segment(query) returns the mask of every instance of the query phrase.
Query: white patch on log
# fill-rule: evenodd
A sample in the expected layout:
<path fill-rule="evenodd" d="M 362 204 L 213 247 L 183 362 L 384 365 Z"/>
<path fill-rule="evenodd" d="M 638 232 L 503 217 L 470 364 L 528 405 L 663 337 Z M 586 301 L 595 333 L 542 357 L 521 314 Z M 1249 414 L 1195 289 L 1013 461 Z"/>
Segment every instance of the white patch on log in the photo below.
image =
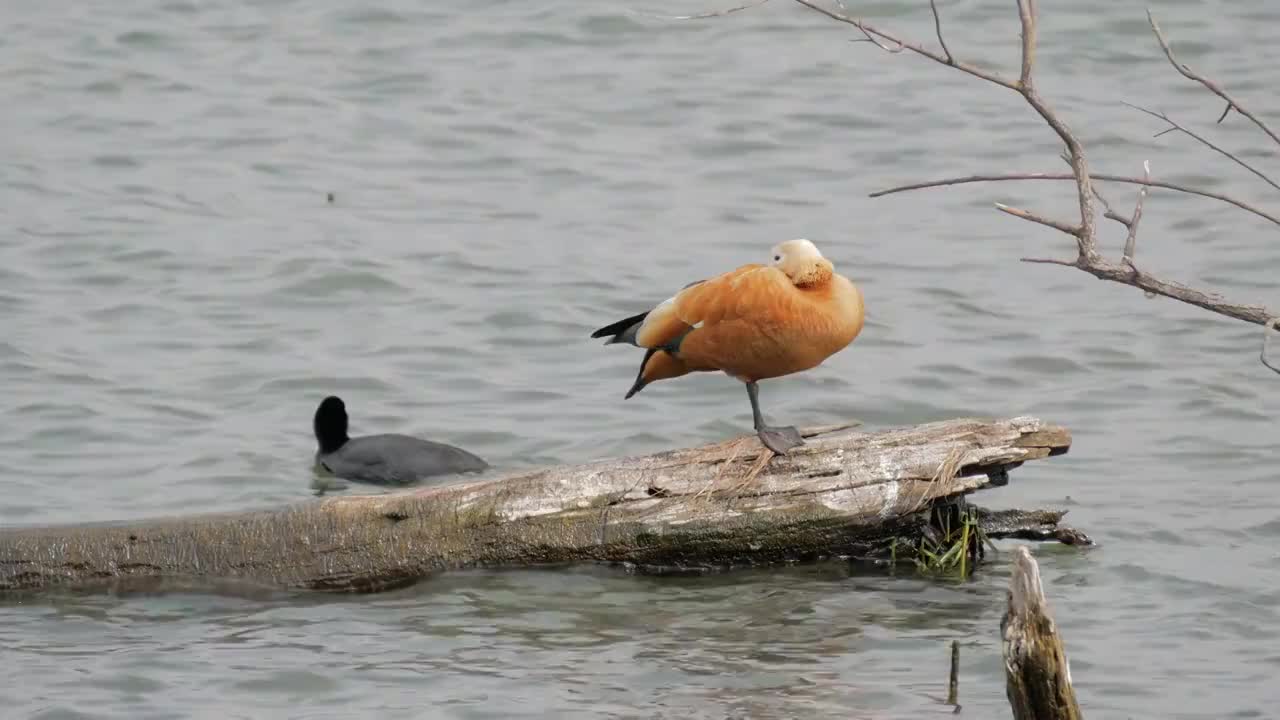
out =
<path fill-rule="evenodd" d="M 887 518 L 891 515 L 895 514 L 899 497 L 900 483 L 895 482 L 884 484 L 884 492 L 885 496 L 884 503 L 880 511 L 877 515 L 881 518 Z"/>
<path fill-rule="evenodd" d="M 876 516 L 885 517 L 891 512 L 898 493 L 898 483 L 890 482 L 881 484 L 840 489 L 824 493 L 818 496 L 818 501 L 823 507 L 841 514 L 857 514 L 865 511 L 869 508 L 877 508 Z"/>

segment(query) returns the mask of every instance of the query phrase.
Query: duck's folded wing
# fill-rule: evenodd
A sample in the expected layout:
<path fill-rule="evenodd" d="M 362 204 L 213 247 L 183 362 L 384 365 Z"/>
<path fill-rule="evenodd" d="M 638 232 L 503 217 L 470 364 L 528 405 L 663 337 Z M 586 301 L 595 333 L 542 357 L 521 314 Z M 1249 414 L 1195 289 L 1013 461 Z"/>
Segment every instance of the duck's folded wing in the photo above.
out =
<path fill-rule="evenodd" d="M 785 280 L 785 275 L 767 266 L 748 264 L 710 279 L 691 283 L 679 292 L 650 311 L 636 332 L 636 345 L 648 348 L 656 348 L 671 342 L 704 324 L 713 324 L 740 311 L 740 295 L 744 290 L 759 296 L 759 291 L 750 289 L 778 282 L 776 278 L 768 277 L 775 274 Z"/>
<path fill-rule="evenodd" d="M 773 267 L 753 264 L 741 267 L 736 270 L 684 291 L 675 297 L 674 313 L 684 322 L 691 326 L 710 326 L 725 322 L 740 320 L 764 319 L 788 312 L 794 303 L 795 287 L 783 272 Z"/>

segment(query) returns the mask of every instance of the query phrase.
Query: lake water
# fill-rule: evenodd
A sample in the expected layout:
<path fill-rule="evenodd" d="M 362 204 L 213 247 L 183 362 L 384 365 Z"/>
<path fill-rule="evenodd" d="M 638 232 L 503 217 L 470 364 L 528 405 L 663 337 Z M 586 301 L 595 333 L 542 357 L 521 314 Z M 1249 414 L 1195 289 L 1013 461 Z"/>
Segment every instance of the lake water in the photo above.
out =
<path fill-rule="evenodd" d="M 188 0 L 7 2 L 0 24 L 0 199 L 1 524 L 68 523 L 310 502 L 311 412 L 329 392 L 347 399 L 355 433 L 408 432 L 460 444 L 504 468 L 566 463 L 722 439 L 751 427 L 745 392 L 724 376 L 704 375 L 656 385 L 624 403 L 639 354 L 589 340 L 590 330 L 660 300 L 688 281 L 761 259 L 780 239 L 810 237 L 864 290 L 870 314 L 861 338 L 817 370 L 761 386 L 770 418 L 807 425 L 858 419 L 873 429 L 967 415 L 1035 415 L 1074 431 L 1071 453 L 1016 470 L 1010 485 L 978 496 L 989 507 L 1062 507 L 1100 546 L 1035 548 L 1067 644 L 1078 694 L 1088 718 L 1274 718 L 1280 697 L 1280 496 L 1276 493 L 1280 379 L 1257 363 L 1260 329 L 1059 267 L 1019 264 L 1021 255 L 1072 255 L 1070 238 L 993 211 L 997 200 L 1072 219 L 1070 183 L 975 185 L 870 199 L 868 193 L 902 182 L 983 171 L 1062 171 L 1058 141 L 1017 95 L 917 57 L 882 53 L 849 29 L 784 1 L 693 23 L 652 18 L 726 7 L 666 0 L 639 3 Z M 949 641 L 961 641 L 963 717 L 1007 717 L 998 633 L 1009 569 L 1001 558 L 963 585 L 811 567 L 681 579 L 638 578 L 599 569 L 460 573 L 382 596 L 308 599 L 96 596 L 0 607 L 1 714 L 15 718 L 919 718 L 943 713 Z M 1042 3 L 1039 89 L 1088 143 L 1095 171 L 1155 175 L 1275 204 L 1270 188 L 1201 147 L 1119 101 L 1160 109 L 1279 173 L 1276 148 L 1237 114 L 1214 127 L 1221 103 L 1166 64 L 1137 2 Z M 1245 301 L 1280 305 L 1280 235 L 1274 225 L 1215 202 L 1156 191 L 1146 205 L 1137 257 L 1147 269 Z M 1162 0 L 1153 7 L 1184 61 L 1220 81 L 1280 125 L 1278 6 L 1269 0 Z M 940 1 L 951 51 L 1016 74 L 1018 29 L 1013 1 Z M 851 7 L 869 21 L 934 46 L 928 3 L 888 0 Z M 1102 224 L 1107 252 L 1119 252 L 1124 229 Z M 1131 207 L 1135 187 L 1109 187 L 1117 207 Z"/>

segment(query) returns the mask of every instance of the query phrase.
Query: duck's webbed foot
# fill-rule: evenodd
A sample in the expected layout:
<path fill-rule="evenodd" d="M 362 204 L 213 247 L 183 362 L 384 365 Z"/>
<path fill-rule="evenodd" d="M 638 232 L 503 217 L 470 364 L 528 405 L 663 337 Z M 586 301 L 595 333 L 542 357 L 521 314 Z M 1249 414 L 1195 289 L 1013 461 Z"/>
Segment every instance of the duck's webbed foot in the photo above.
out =
<path fill-rule="evenodd" d="M 786 455 L 790 449 L 806 444 L 799 432 L 794 426 L 782 427 L 775 427 L 763 426 L 757 428 L 757 434 L 762 444 L 778 455 Z"/>
<path fill-rule="evenodd" d="M 773 427 L 765 424 L 758 400 L 758 385 L 754 382 L 747 382 L 746 386 L 752 409 L 754 425 L 760 440 L 765 446 L 778 455 L 785 455 L 790 450 L 804 444 L 804 440 L 795 426 Z"/>

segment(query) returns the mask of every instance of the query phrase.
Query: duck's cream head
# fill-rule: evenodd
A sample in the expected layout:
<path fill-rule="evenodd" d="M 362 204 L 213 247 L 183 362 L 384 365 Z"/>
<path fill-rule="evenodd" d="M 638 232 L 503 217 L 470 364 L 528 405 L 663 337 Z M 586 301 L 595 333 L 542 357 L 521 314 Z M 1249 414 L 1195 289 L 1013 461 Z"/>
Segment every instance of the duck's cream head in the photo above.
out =
<path fill-rule="evenodd" d="M 788 276 L 797 287 L 810 287 L 822 285 L 830 280 L 834 271 L 833 264 L 825 258 L 814 244 L 806 239 L 792 239 L 774 246 L 772 253 L 772 264 Z"/>

